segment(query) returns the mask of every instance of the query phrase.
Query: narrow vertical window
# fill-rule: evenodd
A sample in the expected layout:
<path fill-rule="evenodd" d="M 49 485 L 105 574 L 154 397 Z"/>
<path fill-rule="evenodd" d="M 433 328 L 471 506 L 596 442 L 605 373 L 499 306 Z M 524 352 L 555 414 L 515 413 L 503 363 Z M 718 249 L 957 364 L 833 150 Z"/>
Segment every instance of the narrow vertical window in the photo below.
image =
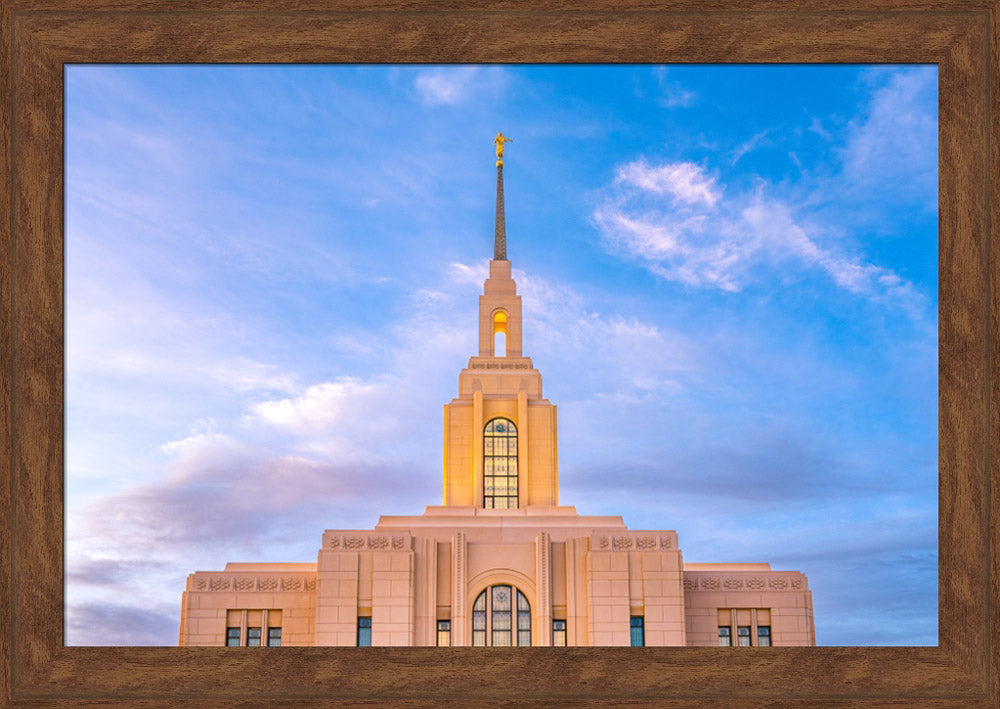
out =
<path fill-rule="evenodd" d="M 450 620 L 437 620 L 437 646 L 451 646 L 451 624 Z"/>
<path fill-rule="evenodd" d="M 631 646 L 636 647 L 640 647 L 644 646 L 644 616 L 632 616 L 630 619 Z"/>
<path fill-rule="evenodd" d="M 281 627 L 268 627 L 268 640 L 267 645 L 270 647 L 277 647 L 281 646 Z"/>
<path fill-rule="evenodd" d="M 728 626 L 718 626 L 718 646 L 732 647 L 731 628 Z"/>
<path fill-rule="evenodd" d="M 494 356 L 499 357 L 505 357 L 507 353 L 507 314 L 503 311 L 497 311 L 494 315 L 493 323 L 494 345 Z"/>
<path fill-rule="evenodd" d="M 518 635 L 517 646 L 531 646 L 531 615 L 529 602 L 522 592 L 517 590 L 517 623 Z"/>
<path fill-rule="evenodd" d="M 247 647 L 261 647 L 261 627 L 251 627 L 247 629 Z"/>
<path fill-rule="evenodd" d="M 771 630 L 770 626 L 758 626 L 758 646 L 763 647 L 767 647 L 771 646 Z"/>
<path fill-rule="evenodd" d="M 483 444 L 484 508 L 513 509 L 518 507 L 518 462 L 517 429 L 513 422 L 505 418 L 497 418 L 488 422 L 485 427 Z"/>
<path fill-rule="evenodd" d="M 232 647 L 236 647 L 240 646 L 240 639 L 241 629 L 238 627 L 228 627 L 226 637 L 226 646 Z"/>
<path fill-rule="evenodd" d="M 553 646 L 564 647 L 567 645 L 567 631 L 566 620 L 559 620 L 553 619 Z"/>
<path fill-rule="evenodd" d="M 491 604 L 492 643 L 493 647 L 512 646 L 512 609 L 511 586 L 493 586 Z"/>
<path fill-rule="evenodd" d="M 357 645 L 360 647 L 364 647 L 371 646 L 372 642 L 372 621 L 371 617 L 358 617 Z"/>
<path fill-rule="evenodd" d="M 484 590 L 477 598 L 473 606 L 473 646 L 486 646 L 486 591 Z"/>
<path fill-rule="evenodd" d="M 747 647 L 751 646 L 751 626 L 737 626 L 737 645 L 741 647 Z"/>

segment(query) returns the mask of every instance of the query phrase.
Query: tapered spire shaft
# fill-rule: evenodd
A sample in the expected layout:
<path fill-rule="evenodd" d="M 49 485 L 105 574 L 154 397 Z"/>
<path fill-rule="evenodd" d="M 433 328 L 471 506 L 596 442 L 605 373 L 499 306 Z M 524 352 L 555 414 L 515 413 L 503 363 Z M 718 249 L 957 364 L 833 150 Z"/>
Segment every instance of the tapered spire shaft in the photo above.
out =
<path fill-rule="evenodd" d="M 495 227 L 494 260 L 507 260 L 506 251 L 505 217 L 504 208 L 503 171 L 503 164 L 504 144 L 513 140 L 499 132 L 494 141 L 496 147 L 497 161 L 497 193 Z"/>
<path fill-rule="evenodd" d="M 505 224 L 504 201 L 503 176 L 503 163 L 497 164 L 497 187 L 495 231 L 494 260 L 506 260 L 506 243 Z"/>

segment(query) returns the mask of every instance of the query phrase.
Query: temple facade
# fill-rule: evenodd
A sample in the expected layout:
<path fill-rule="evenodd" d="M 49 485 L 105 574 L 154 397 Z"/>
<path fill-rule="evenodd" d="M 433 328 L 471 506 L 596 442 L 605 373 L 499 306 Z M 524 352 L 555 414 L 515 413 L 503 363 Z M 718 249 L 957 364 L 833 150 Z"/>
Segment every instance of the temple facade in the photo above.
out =
<path fill-rule="evenodd" d="M 685 564 L 675 530 L 628 530 L 621 516 L 584 516 L 558 502 L 557 407 L 543 397 L 541 374 L 523 352 L 522 303 L 507 260 L 503 187 L 503 147 L 509 139 L 497 135 L 497 199 L 494 254 L 479 302 L 478 350 L 458 376 L 458 395 L 444 406 L 443 503 L 417 516 L 382 516 L 373 530 L 325 530 L 315 563 L 228 563 L 223 570 L 191 573 L 182 596 L 179 645 L 189 646 L 734 646 L 799 646 L 815 644 L 811 592 L 802 572 L 773 570 L 768 563 Z"/>

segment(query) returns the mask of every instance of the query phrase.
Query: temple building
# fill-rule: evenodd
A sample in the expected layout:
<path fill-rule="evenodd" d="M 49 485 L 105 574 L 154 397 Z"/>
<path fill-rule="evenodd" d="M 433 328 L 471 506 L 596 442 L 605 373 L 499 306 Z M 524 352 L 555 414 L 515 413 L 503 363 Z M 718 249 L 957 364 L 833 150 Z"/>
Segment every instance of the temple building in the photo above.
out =
<path fill-rule="evenodd" d="M 768 563 L 685 563 L 674 530 L 628 530 L 621 516 L 584 516 L 558 502 L 557 408 L 543 396 L 541 375 L 523 351 L 522 305 L 506 254 L 503 181 L 504 136 L 497 135 L 497 193 L 494 254 L 479 302 L 478 350 L 458 376 L 458 395 L 444 406 L 443 503 L 417 516 L 382 516 L 373 530 L 325 530 L 315 563 L 228 563 L 223 570 L 191 573 L 182 596 L 179 644 L 186 646 L 720 646 L 799 646 L 815 644 L 811 593 L 802 572 L 773 570 Z"/>

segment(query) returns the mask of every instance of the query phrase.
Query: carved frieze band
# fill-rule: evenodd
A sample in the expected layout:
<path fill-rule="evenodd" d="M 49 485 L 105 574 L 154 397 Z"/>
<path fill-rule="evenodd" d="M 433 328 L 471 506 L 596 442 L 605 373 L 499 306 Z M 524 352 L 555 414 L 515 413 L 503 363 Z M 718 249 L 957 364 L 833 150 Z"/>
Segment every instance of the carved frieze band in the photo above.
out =
<path fill-rule="evenodd" d="M 625 535 L 599 536 L 596 540 L 597 549 L 618 551 L 629 550 L 649 551 L 658 550 L 669 550 L 673 548 L 672 537 L 665 535 Z"/>
<path fill-rule="evenodd" d="M 392 536 L 384 535 L 337 535 L 329 537 L 328 548 L 335 550 L 344 550 L 399 551 L 408 549 L 407 537 L 396 535 Z"/>
<path fill-rule="evenodd" d="M 499 363 L 491 362 L 489 363 L 481 363 L 473 368 L 479 370 L 484 369 L 532 369 L 531 365 L 524 363 Z"/>
<path fill-rule="evenodd" d="M 759 574 L 743 574 L 697 575 L 685 574 L 683 585 L 686 591 L 724 591 L 800 591 L 804 589 L 805 585 L 803 577 L 778 574 L 763 575 Z"/>
<path fill-rule="evenodd" d="M 287 592 L 316 591 L 316 580 L 314 576 L 228 575 L 196 575 L 190 583 L 191 590 L 211 592 L 265 592 L 282 591 Z"/>

